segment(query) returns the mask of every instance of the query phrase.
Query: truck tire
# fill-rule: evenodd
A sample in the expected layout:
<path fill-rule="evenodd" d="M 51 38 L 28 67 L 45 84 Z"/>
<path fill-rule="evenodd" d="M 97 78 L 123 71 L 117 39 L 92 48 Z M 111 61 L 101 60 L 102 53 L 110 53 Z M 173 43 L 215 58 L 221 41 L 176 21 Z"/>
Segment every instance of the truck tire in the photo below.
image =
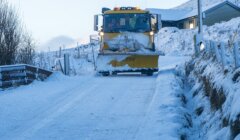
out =
<path fill-rule="evenodd" d="M 146 72 L 141 72 L 142 75 L 152 76 L 153 74 L 153 72 L 148 72 L 144 71 Z"/>
<path fill-rule="evenodd" d="M 108 72 L 102 72 L 102 76 L 106 76 L 105 77 L 110 75 L 110 73 Z"/>
<path fill-rule="evenodd" d="M 153 76 L 153 72 L 147 72 L 147 76 Z"/>

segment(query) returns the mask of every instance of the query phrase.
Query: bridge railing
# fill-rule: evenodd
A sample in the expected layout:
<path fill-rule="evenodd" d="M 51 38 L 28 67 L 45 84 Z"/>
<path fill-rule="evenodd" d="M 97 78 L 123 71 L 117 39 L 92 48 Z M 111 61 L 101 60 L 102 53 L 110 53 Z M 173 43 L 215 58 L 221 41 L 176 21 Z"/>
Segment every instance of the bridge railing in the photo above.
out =
<path fill-rule="evenodd" d="M 46 70 L 29 65 L 24 64 L 20 64 L 18 65 L 10 65 L 0 66 L 0 88 L 4 89 L 5 88 L 16 86 L 29 84 L 33 82 L 35 80 L 43 80 L 50 76 L 53 73 L 50 71 Z"/>

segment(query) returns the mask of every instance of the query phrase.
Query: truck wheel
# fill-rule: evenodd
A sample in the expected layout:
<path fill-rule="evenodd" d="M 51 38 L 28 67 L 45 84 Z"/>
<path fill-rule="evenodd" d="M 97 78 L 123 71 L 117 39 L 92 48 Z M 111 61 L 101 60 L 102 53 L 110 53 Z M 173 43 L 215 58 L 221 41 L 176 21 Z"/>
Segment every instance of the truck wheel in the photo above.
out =
<path fill-rule="evenodd" d="M 112 75 L 117 75 L 117 72 L 112 72 Z"/>
<path fill-rule="evenodd" d="M 142 75 L 152 76 L 153 74 L 153 72 L 141 72 Z"/>
<path fill-rule="evenodd" d="M 148 71 L 147 76 L 153 76 L 153 72 L 149 72 Z"/>
<path fill-rule="evenodd" d="M 102 76 L 109 76 L 111 74 L 108 72 L 104 72 L 103 71 Z"/>

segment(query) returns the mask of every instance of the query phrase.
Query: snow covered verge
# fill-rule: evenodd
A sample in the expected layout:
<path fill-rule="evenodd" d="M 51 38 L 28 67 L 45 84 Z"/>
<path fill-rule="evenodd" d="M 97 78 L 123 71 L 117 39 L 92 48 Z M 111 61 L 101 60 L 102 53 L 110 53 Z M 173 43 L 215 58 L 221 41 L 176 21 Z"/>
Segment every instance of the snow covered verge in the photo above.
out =
<path fill-rule="evenodd" d="M 159 72 L 158 76 L 156 80 L 156 86 L 155 93 L 148 110 L 147 113 L 146 119 L 142 125 L 139 133 L 140 135 L 135 139 L 154 139 L 173 140 L 186 139 L 189 132 L 188 132 L 191 125 L 191 116 L 185 106 L 186 102 L 185 101 L 184 93 L 185 91 L 184 87 L 183 77 L 180 70 L 176 65 L 182 66 L 185 61 L 189 59 L 189 57 L 161 56 L 159 60 Z M 150 137 L 154 135 L 156 137 Z"/>
<path fill-rule="evenodd" d="M 183 106 L 183 93 L 181 85 L 177 82 L 181 82 L 181 80 L 177 77 L 175 77 L 174 70 L 168 70 L 161 73 L 160 73 L 157 79 L 156 90 L 155 96 L 153 101 L 152 101 L 150 105 L 150 109 L 147 114 L 146 120 L 143 127 L 140 131 L 139 135 L 140 136 L 135 139 L 149 139 L 151 135 L 155 134 L 157 138 L 150 138 L 153 139 L 174 140 L 178 140 L 182 138 L 185 138 L 187 129 L 189 126 L 188 118 L 190 117 L 186 115 L 186 110 Z"/>
<path fill-rule="evenodd" d="M 187 63 L 186 64 L 185 68 L 182 68 L 183 73 L 185 73 L 186 79 L 184 80 L 186 85 L 189 85 L 190 91 L 186 92 L 185 96 L 188 102 L 189 110 L 192 110 L 192 128 L 190 128 L 189 139 L 223 139 L 227 140 L 232 139 L 240 140 L 240 95 L 239 97 L 240 89 L 240 69 L 232 70 L 230 69 L 223 71 L 222 66 L 218 63 L 214 57 L 210 58 L 203 54 L 200 58 L 195 58 Z"/>
<path fill-rule="evenodd" d="M 161 29 L 156 38 L 157 44 L 157 50 L 159 50 L 163 52 L 167 55 L 172 55 L 179 56 L 186 55 L 188 56 L 193 54 L 194 50 L 194 42 L 193 38 L 196 33 L 197 33 L 197 29 L 186 29 L 182 30 L 177 28 L 171 27 L 167 27 Z M 240 35 L 239 37 L 240 31 L 240 16 L 239 18 L 235 18 L 227 22 L 218 23 L 210 27 L 204 26 L 204 32 L 203 30 L 204 35 L 204 39 L 208 40 L 212 40 L 219 41 L 227 43 L 229 41 L 240 40 Z"/>

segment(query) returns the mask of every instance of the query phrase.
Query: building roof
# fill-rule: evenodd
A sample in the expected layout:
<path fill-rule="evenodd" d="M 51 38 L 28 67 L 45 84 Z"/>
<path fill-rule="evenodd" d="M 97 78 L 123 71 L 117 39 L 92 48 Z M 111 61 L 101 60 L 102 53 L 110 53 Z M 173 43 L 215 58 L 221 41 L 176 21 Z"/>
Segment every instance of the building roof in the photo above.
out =
<path fill-rule="evenodd" d="M 152 13 L 158 14 L 162 14 L 161 15 L 162 20 L 167 21 L 177 21 L 185 19 L 191 17 L 197 16 L 198 14 L 198 9 L 158 9 L 150 8 L 146 10 L 148 10 Z M 234 4 L 233 3 L 226 0 L 226 1 L 221 2 L 213 4 L 213 5 L 203 7 L 203 13 L 207 13 L 213 11 L 218 8 L 221 7 L 226 4 L 230 6 L 239 11 L 240 11 L 240 7 Z"/>

